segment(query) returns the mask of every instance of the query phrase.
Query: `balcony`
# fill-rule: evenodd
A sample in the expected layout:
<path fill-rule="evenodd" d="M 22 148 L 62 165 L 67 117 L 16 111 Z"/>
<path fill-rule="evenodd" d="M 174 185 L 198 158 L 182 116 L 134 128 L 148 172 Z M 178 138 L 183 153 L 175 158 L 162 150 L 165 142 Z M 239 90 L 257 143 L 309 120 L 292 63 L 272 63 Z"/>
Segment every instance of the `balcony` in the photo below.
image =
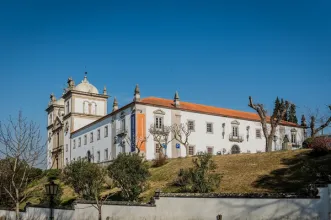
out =
<path fill-rule="evenodd" d="M 127 135 L 128 131 L 127 128 L 121 128 L 116 130 L 116 135 L 119 136 L 123 136 Z"/>
<path fill-rule="evenodd" d="M 243 135 L 239 135 L 233 136 L 235 135 L 231 134 L 229 136 L 229 141 L 233 142 L 237 142 L 240 143 L 244 141 Z"/>

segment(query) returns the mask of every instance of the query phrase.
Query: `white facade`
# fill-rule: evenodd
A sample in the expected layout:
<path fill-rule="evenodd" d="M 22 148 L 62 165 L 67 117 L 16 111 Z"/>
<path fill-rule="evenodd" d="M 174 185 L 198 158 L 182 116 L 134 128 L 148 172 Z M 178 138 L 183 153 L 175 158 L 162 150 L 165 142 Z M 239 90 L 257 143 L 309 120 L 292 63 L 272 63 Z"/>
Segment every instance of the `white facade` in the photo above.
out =
<path fill-rule="evenodd" d="M 132 144 L 137 138 L 142 136 L 147 139 L 142 150 L 147 160 L 158 158 L 157 143 L 149 132 L 150 126 L 170 126 L 176 124 L 189 124 L 192 131 L 189 137 L 189 145 L 188 150 L 176 140 L 172 140 L 164 151 L 169 158 L 190 156 L 202 151 L 214 154 L 245 153 L 265 152 L 265 140 L 259 119 L 256 114 L 207 106 L 179 101 L 178 93 L 176 93 L 174 101 L 170 100 L 152 97 L 140 99 L 140 92 L 137 86 L 132 102 L 119 109 L 115 98 L 112 112 L 107 114 L 107 96 L 105 88 L 103 94 L 97 94 L 98 90 L 93 85 L 88 83 L 86 76 L 83 81 L 75 87 L 72 80 L 68 79 L 68 89 L 59 101 L 54 101 L 54 96 L 47 110 L 48 114 L 48 133 L 53 133 L 52 138 L 55 132 L 61 131 L 63 135 L 58 137 L 58 141 L 49 141 L 48 149 L 49 157 L 49 168 L 54 167 L 54 152 L 59 152 L 63 165 L 75 160 L 85 158 L 92 162 L 101 163 L 106 163 L 115 158 L 120 152 L 130 152 L 136 150 Z M 290 146 L 300 146 L 304 140 L 304 129 L 293 123 L 283 122 L 277 128 L 273 145 L 273 150 L 281 150 L 286 135 Z M 62 127 L 55 126 L 55 121 L 61 121 Z M 61 116 L 55 114 L 60 108 Z M 169 139 L 174 136 L 170 132 Z"/>

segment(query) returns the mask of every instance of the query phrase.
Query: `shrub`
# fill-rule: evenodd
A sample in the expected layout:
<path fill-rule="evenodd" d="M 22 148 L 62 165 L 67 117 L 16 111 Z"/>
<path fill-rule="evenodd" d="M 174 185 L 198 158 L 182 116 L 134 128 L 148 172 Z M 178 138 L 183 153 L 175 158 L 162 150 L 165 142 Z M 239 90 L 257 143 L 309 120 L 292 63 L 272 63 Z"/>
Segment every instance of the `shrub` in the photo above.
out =
<path fill-rule="evenodd" d="M 161 154 L 157 159 L 153 160 L 152 168 L 153 167 L 160 167 L 166 164 L 167 162 L 167 157 L 165 155 Z"/>
<path fill-rule="evenodd" d="M 311 137 L 309 138 L 308 138 L 305 140 L 304 141 L 302 144 L 302 147 L 305 148 L 310 148 L 310 146 L 312 142 L 312 141 L 315 139 Z"/>
<path fill-rule="evenodd" d="M 50 182 L 50 180 L 54 180 L 59 179 L 61 174 L 61 170 L 59 169 L 50 169 L 45 171 L 44 172 L 44 173 L 48 179 Z"/>
<path fill-rule="evenodd" d="M 192 160 L 194 167 L 184 170 L 183 168 L 179 171 L 177 179 L 173 183 L 173 185 L 181 187 L 180 191 L 183 192 L 206 193 L 214 191 L 219 187 L 221 178 L 221 174 L 215 173 L 217 166 L 212 159 L 211 161 L 212 155 L 207 153 L 198 153 L 196 157 Z"/>
<path fill-rule="evenodd" d="M 325 137 L 318 137 L 314 138 L 312 142 L 310 143 L 309 148 L 313 149 L 312 154 L 318 156 L 328 154 L 331 149 L 331 138 L 329 137 L 323 136 Z"/>
<path fill-rule="evenodd" d="M 108 169 L 110 177 L 112 178 L 116 186 L 121 189 L 121 196 L 126 200 L 133 201 L 137 200 L 140 194 L 144 189 L 146 185 L 146 181 L 149 174 L 147 164 L 143 162 L 143 158 L 136 153 L 124 154 L 126 153 L 120 153 L 113 163 L 109 165 Z"/>

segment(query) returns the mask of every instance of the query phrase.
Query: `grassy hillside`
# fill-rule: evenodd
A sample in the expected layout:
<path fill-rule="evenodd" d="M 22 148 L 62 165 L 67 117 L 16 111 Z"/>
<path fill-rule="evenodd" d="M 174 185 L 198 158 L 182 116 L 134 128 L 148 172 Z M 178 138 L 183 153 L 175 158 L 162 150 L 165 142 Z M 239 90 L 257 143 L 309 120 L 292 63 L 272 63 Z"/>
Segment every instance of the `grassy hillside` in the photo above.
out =
<path fill-rule="evenodd" d="M 301 189 L 307 184 L 316 180 L 317 167 L 326 170 L 331 170 L 331 154 L 320 157 L 313 157 L 309 155 L 310 150 L 297 150 L 295 151 L 282 151 L 269 153 L 249 154 L 225 155 L 214 156 L 213 159 L 218 166 L 217 171 L 223 175 L 220 187 L 217 191 L 220 192 L 231 193 L 266 192 L 296 192 Z M 168 163 L 161 167 L 155 168 L 150 168 L 151 176 L 148 181 L 150 188 L 141 195 L 144 200 L 148 200 L 154 193 L 155 189 L 160 189 L 164 192 L 176 192 L 178 189 L 170 184 L 176 178 L 180 168 L 187 168 L 192 166 L 192 158 L 179 158 L 175 159 L 170 159 Z M 43 188 L 47 178 L 44 178 L 35 182 L 30 189 L 34 191 L 34 196 L 29 201 L 33 203 L 38 203 L 43 193 Z M 73 190 L 59 181 L 56 181 L 61 185 L 63 192 L 61 199 L 64 203 L 76 197 Z"/>

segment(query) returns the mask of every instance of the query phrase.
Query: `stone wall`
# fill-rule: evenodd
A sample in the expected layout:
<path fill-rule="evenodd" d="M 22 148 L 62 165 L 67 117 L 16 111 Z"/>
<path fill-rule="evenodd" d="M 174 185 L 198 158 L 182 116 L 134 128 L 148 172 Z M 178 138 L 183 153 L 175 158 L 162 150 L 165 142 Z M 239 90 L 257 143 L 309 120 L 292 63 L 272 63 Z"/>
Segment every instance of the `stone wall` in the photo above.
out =
<path fill-rule="evenodd" d="M 222 215 L 222 220 L 270 220 L 274 219 L 299 220 L 311 219 L 326 220 L 330 220 L 331 200 L 331 185 L 324 187 L 320 187 L 318 196 L 310 197 L 291 194 L 176 194 L 172 193 L 168 194 L 161 194 L 154 204 L 145 204 L 122 202 L 106 202 L 102 208 L 102 219 L 105 220 L 215 220 L 217 215 Z M 93 206 L 93 202 L 84 201 L 77 201 L 73 210 L 65 210 L 55 209 L 55 220 L 98 220 L 98 212 Z M 22 213 L 23 219 L 28 220 L 32 219 L 41 220 L 45 219 L 49 212 L 49 209 L 38 207 L 27 207 L 25 212 Z M 0 216 L 10 215 L 14 216 L 12 211 L 0 210 Z"/>

